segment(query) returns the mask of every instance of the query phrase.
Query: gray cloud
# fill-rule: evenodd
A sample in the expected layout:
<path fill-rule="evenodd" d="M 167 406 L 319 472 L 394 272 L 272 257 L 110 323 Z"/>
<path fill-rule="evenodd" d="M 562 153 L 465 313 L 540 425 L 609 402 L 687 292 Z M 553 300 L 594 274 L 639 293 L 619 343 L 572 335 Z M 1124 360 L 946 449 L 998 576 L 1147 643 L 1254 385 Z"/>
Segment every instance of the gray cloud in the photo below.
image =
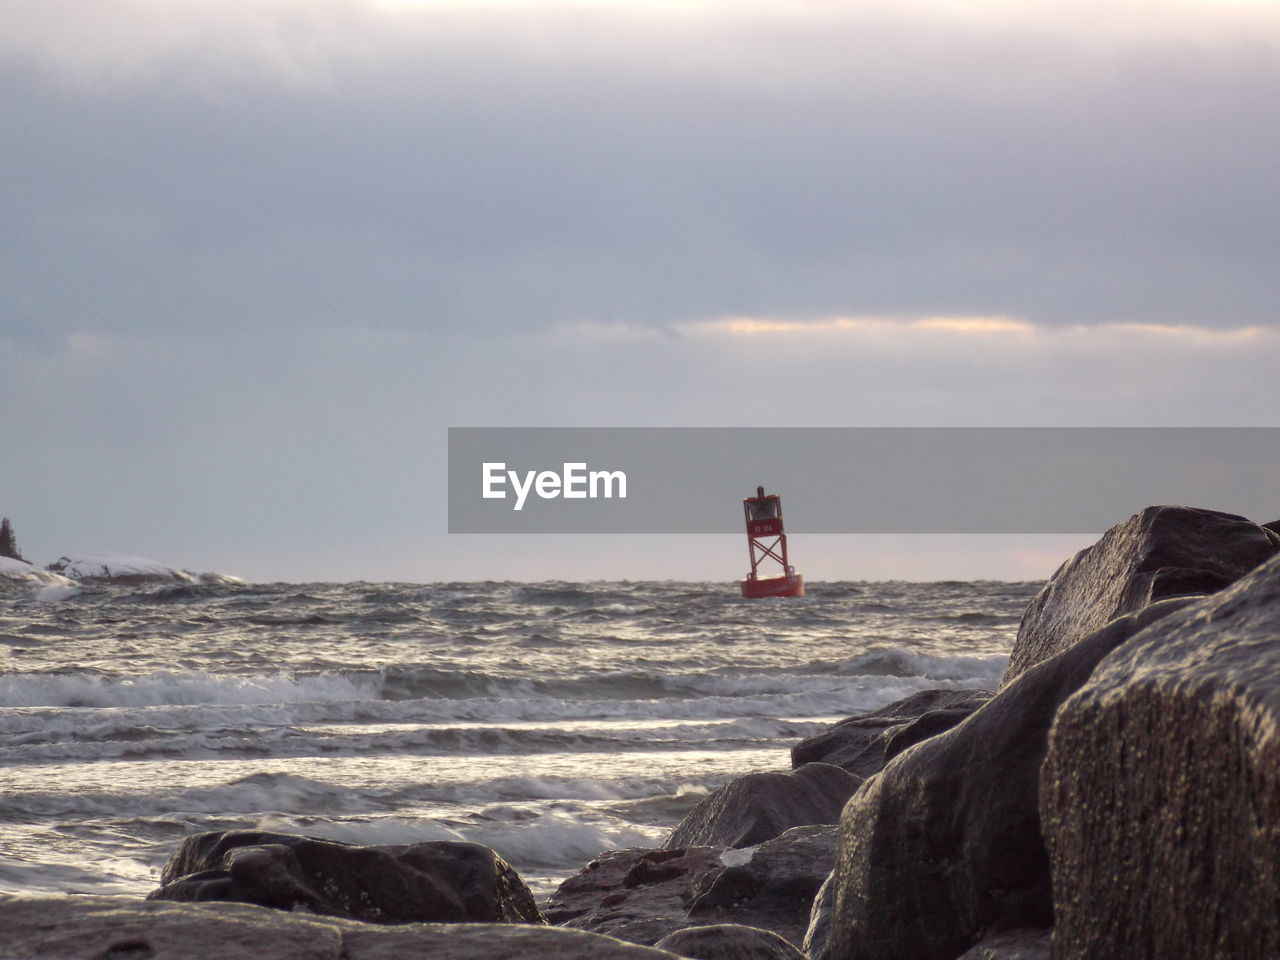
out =
<path fill-rule="evenodd" d="M 328 4 L 290 29 L 228 25 L 173 51 L 128 50 L 111 59 L 62 51 L 57 68 L 11 52 L 1 110 L 16 142 L 6 161 L 2 282 L 12 292 L 9 324 L 31 336 L 38 330 L 359 325 L 503 330 L 581 318 L 661 322 L 731 313 L 1007 312 L 1046 322 L 1148 321 L 1236 325 L 1274 321 L 1277 204 L 1270 161 L 1280 146 L 1280 120 L 1269 106 L 1280 89 L 1276 44 L 1239 30 L 1196 42 L 1178 34 L 1129 37 L 1105 47 L 1032 23 L 1000 28 L 920 12 L 854 16 L 814 9 L 793 18 L 753 11 L 670 25 L 600 13 L 581 22 L 519 13 L 424 22 L 404 31 L 353 4 Z"/>

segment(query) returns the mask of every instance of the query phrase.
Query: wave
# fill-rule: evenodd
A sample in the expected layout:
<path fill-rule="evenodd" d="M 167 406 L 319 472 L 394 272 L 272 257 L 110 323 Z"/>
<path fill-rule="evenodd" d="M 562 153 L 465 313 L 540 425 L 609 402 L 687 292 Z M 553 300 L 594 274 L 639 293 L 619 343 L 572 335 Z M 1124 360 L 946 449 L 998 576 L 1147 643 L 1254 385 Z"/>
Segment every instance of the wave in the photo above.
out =
<path fill-rule="evenodd" d="M 941 656 L 922 653 L 899 646 L 885 646 L 871 649 L 854 657 L 837 661 L 813 661 L 793 669 L 807 673 L 827 673 L 843 677 L 876 676 L 913 677 L 942 681 L 973 681 L 979 686 L 998 682 L 1007 665 L 1009 655 L 1005 653 L 976 656 Z"/>
<path fill-rule="evenodd" d="M 513 585 L 509 594 L 509 601 L 524 606 L 580 607 L 586 606 L 599 610 L 609 607 L 615 612 L 628 613 L 651 605 L 639 601 L 636 592 L 616 584 L 579 584 L 555 581 Z"/>
<path fill-rule="evenodd" d="M 687 803 L 724 780 L 710 775 L 703 783 L 658 776 L 600 779 L 584 776 L 507 775 L 462 782 L 414 782 L 394 788 L 352 788 L 344 784 L 284 772 L 259 772 L 222 783 L 176 790 L 157 789 L 134 783 L 119 785 L 118 789 L 30 790 L 0 797 L 0 821 L 69 820 L 104 817 L 116 820 L 151 818 L 182 819 L 189 816 L 248 817 L 280 816 L 326 818 L 392 814 L 409 808 L 434 812 L 423 817 L 439 823 L 459 808 L 480 808 L 480 817 L 489 820 L 510 820 L 527 805 L 553 802 L 607 810 L 613 803 L 630 804 L 661 798 L 679 798 L 683 792 L 693 791 Z M 386 839 L 376 842 L 405 842 Z"/>
<path fill-rule="evenodd" d="M 62 722 L 3 737 L 0 743 L 0 763 L 91 761 L 118 759 L 136 760 L 166 758 L 194 759 L 259 757 L 277 759 L 310 756 L 524 756 L 540 753 L 625 753 L 678 750 L 727 750 L 802 739 L 825 729 L 823 722 L 762 717 L 728 721 L 649 724 L 639 726 L 611 724 L 569 729 L 478 724 L 469 727 L 392 725 L 384 730 L 278 727 L 217 729 L 206 723 L 198 730 L 178 731 L 127 722 L 75 726 Z"/>
<path fill-rule="evenodd" d="M 36 588 L 31 597 L 35 600 L 44 603 L 54 603 L 70 599 L 80 594 L 82 589 L 79 585 L 55 583 Z"/>
<path fill-rule="evenodd" d="M 996 684 L 1006 665 L 1007 655 L 935 656 L 893 646 L 876 648 L 843 661 L 812 661 L 785 668 L 761 668 L 711 673 L 678 673 L 667 670 L 626 670 L 559 679 L 536 678 L 409 664 L 394 664 L 370 671 L 331 671 L 300 675 L 284 674 L 219 675 L 202 672 L 159 671 L 136 677 L 116 677 L 98 674 L 26 673 L 0 676 L 0 707 L 62 707 L 85 708 L 140 707 L 206 704 L 241 705 L 308 703 L 463 701 L 553 700 L 568 704 L 574 701 L 623 701 L 836 694 L 849 687 L 849 681 L 869 677 L 915 678 L 943 682 L 965 681 L 977 686 Z M 436 716 L 440 710 L 426 707 Z"/>
<path fill-rule="evenodd" d="M 404 843 L 436 838 L 469 839 L 496 847 L 535 885 L 551 883 L 611 846 L 655 845 L 684 813 L 728 778 L 750 770 L 786 768 L 788 746 L 838 720 L 928 688 L 993 687 L 1002 674 L 1017 615 L 1035 585 L 812 584 L 809 600 L 762 604 L 741 600 L 733 583 L 435 584 L 101 584 L 35 603 L 30 583 L 0 596 L 0 764 L 11 787 L 0 793 L 0 823 L 15 846 L 0 855 L 0 886 L 51 889 L 145 893 L 172 847 L 194 830 L 269 827 L 363 843 Z M 92 877 L 62 875 L 58 864 L 97 864 Z M 28 876 L 7 878 L 6 866 L 20 856 L 34 865 Z"/>
<path fill-rule="evenodd" d="M 162 604 L 180 604 L 221 598 L 248 591 L 248 585 L 236 578 L 213 574 L 203 574 L 194 583 L 164 584 L 142 589 L 129 585 L 128 592 L 113 591 L 110 584 L 95 584 L 96 589 L 108 594 L 115 603 Z"/>
<path fill-rule="evenodd" d="M 326 673 L 297 677 L 280 674 L 232 676 L 195 672 L 159 671 L 139 677 L 114 677 L 90 674 L 11 674 L 0 677 L 0 707 L 95 707 L 99 708 L 228 703 L 249 704 L 359 700 L 379 696 L 378 686 L 338 673 Z"/>

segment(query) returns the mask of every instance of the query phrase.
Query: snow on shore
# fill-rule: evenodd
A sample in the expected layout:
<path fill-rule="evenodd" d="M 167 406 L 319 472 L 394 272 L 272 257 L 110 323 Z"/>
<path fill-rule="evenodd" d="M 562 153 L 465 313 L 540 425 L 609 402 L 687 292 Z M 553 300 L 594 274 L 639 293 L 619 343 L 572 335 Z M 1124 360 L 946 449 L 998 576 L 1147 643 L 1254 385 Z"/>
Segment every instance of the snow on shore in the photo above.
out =
<path fill-rule="evenodd" d="M 59 573 L 38 568 L 27 562 L 0 556 L 0 576 L 11 580 L 26 581 L 43 585 L 70 585 L 74 582 Z"/>
<path fill-rule="evenodd" d="M 197 578 L 192 574 L 150 559 L 110 553 L 77 553 L 63 556 L 49 565 L 48 569 L 59 573 L 73 580 L 98 579 L 148 579 L 171 580 L 183 582 L 194 582 Z"/>

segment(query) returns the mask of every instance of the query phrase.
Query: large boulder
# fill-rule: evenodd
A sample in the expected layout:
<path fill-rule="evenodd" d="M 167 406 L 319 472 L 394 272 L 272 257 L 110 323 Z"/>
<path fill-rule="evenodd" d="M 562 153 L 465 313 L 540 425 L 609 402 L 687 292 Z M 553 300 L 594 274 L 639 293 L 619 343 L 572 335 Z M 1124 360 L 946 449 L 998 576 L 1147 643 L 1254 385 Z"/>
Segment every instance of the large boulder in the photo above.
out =
<path fill-rule="evenodd" d="M 698 889 L 705 888 L 709 878 L 723 871 L 722 847 L 697 847 L 674 850 L 632 848 L 609 852 L 593 861 L 577 874 L 566 879 L 542 907 L 549 923 L 605 934 L 636 943 L 653 944 L 670 933 L 705 921 L 689 919 L 688 911 Z"/>
<path fill-rule="evenodd" d="M 1150 623 L 1195 601 L 1174 598 L 1115 621 L 1073 647 L 1027 671 L 956 728 L 914 745 L 893 759 L 854 796 L 841 816 L 828 956 L 842 960 L 951 960 L 990 933 L 1021 927 L 1046 928 L 1053 923 L 1049 865 L 1041 834 L 1038 810 L 1038 780 L 1050 727 L 1057 708 L 1086 681 L 1102 658 Z"/>
<path fill-rule="evenodd" d="M 725 854 L 721 859 L 729 862 L 724 870 L 709 876 L 696 889 L 688 914 L 700 922 L 744 924 L 773 931 L 793 944 L 802 944 L 814 898 L 834 867 L 836 847 L 836 827 L 832 825 L 815 825 L 791 828 L 778 837 L 750 849 Z"/>
<path fill-rule="evenodd" d="M 655 946 L 659 949 L 695 960 L 809 960 L 785 939 L 770 931 L 738 924 L 718 924 L 686 928 L 665 937 Z"/>
<path fill-rule="evenodd" d="M 812 960 L 829 960 L 831 947 L 831 925 L 835 899 L 835 876 L 833 871 L 824 881 L 812 903 L 807 928 L 801 944 L 803 952 Z"/>
<path fill-rule="evenodd" d="M 792 765 L 796 768 L 812 762 L 834 764 L 862 778 L 869 777 L 884 767 L 886 747 L 892 736 L 918 721 L 933 725 L 929 735 L 940 732 L 949 725 L 939 717 L 924 721 L 930 714 L 942 714 L 954 725 L 991 698 L 991 691 L 972 689 L 957 690 L 939 689 L 922 691 L 873 711 L 844 719 L 822 733 L 801 741 L 791 751 Z M 923 733 L 924 727 L 919 727 L 916 734 Z"/>
<path fill-rule="evenodd" d="M 315 914 L 386 924 L 439 921 L 546 923 L 530 892 L 515 870 L 489 848 L 473 843 L 441 841 L 399 846 L 359 846 L 293 835 L 248 831 L 203 833 L 185 839 L 162 870 L 161 887 L 148 895 L 151 900 L 247 902 L 286 910 L 305 909 Z"/>
<path fill-rule="evenodd" d="M 810 763 L 788 773 L 755 773 L 736 778 L 713 792 L 690 811 L 671 833 L 664 845 L 668 849 L 698 846 L 746 847 L 774 838 L 793 826 L 835 823 L 845 803 L 861 784 L 862 779 L 830 764 Z"/>
<path fill-rule="evenodd" d="M 1137 610 L 1157 600 L 1174 596 L 1210 594 L 1226 587 L 1280 551 L 1280 535 L 1245 518 L 1212 510 L 1175 506 L 1153 506 L 1108 530 L 1101 539 L 1063 564 L 1026 608 L 1001 685 L 1007 685 L 1030 667 L 1066 649 L 1117 616 Z"/>
<path fill-rule="evenodd" d="M 122 896 L 18 897 L 0 895 L 0 957 L 28 960 L 222 960 L 391 960 L 395 958 L 430 957 L 439 960 L 490 960 L 519 957 L 523 960 L 675 960 L 674 955 L 601 936 L 543 926 L 504 924 L 412 924 L 389 927 L 301 913 L 287 913 L 247 904 L 157 902 Z"/>
<path fill-rule="evenodd" d="M 1061 708 L 1053 726 L 1041 780 L 1042 813 L 1052 866 L 1055 917 L 1054 956 L 1063 960 L 1107 960 L 1143 956 L 1271 960 L 1280 955 L 1280 560 L 1278 556 L 1227 590 L 1154 623 L 1105 660 L 1082 689 Z"/>
<path fill-rule="evenodd" d="M 835 857 L 835 825 L 794 827 L 778 837 L 749 849 L 727 850 L 723 847 L 696 847 L 674 850 L 630 849 L 606 853 L 564 883 L 542 907 L 550 922 L 618 937 L 638 943 L 653 944 L 677 930 L 704 925 L 743 925 L 768 930 L 795 944 L 801 943 L 812 900 L 832 867 Z"/>

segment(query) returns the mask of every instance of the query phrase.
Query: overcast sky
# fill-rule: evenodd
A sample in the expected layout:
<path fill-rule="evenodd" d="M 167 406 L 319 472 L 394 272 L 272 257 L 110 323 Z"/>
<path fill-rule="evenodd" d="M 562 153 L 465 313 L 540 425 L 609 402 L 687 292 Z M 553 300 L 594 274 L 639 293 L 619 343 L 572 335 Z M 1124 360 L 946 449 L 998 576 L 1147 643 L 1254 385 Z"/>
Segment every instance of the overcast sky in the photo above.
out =
<path fill-rule="evenodd" d="M 445 534 L 445 443 L 447 426 L 939 426 L 1277 426 L 1280 277 L 1280 6 L 1262 2 L 727 2 L 327 0 L 0 0 L 0 502 L 29 558 L 45 563 L 68 551 L 110 550 L 258 579 L 738 578 L 746 548 L 733 538 L 452 537 Z M 810 579 L 1041 577 L 1087 538 L 813 537 L 792 543 L 793 558 Z"/>

